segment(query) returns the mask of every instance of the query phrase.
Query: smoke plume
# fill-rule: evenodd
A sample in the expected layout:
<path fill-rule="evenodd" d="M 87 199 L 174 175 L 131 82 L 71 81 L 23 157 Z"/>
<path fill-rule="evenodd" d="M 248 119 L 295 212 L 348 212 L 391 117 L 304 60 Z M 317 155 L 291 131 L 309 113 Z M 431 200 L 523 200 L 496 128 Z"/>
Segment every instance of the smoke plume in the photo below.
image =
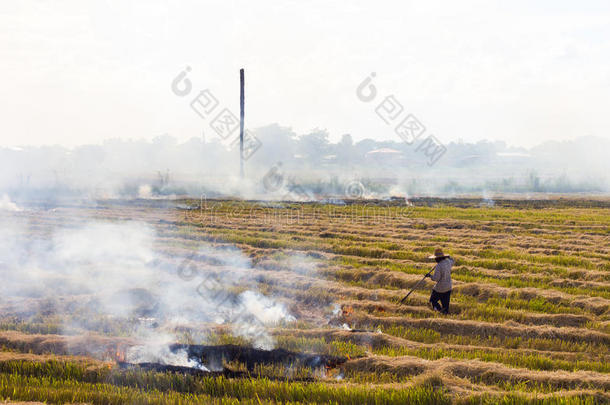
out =
<path fill-rule="evenodd" d="M 177 327 L 204 328 L 208 325 L 227 325 L 234 334 L 250 341 L 254 347 L 269 349 L 274 347 L 273 337 L 266 331 L 269 326 L 295 320 L 284 304 L 259 292 L 252 277 L 251 261 L 235 247 L 216 247 L 210 244 L 201 244 L 195 252 L 177 248 L 168 252 L 158 248 L 159 235 L 151 225 L 136 221 L 115 222 L 85 219 L 62 219 L 51 213 L 43 212 L 34 222 L 26 216 L 0 216 L 0 274 L 3 280 L 0 288 L 2 311 L 26 319 L 44 313 L 60 320 L 62 333 L 77 333 L 97 331 L 105 325 L 118 325 L 126 333 L 144 343 L 128 352 L 129 358 L 141 361 L 155 361 L 167 364 L 193 366 L 185 353 L 171 353 L 166 346 L 178 339 Z"/>

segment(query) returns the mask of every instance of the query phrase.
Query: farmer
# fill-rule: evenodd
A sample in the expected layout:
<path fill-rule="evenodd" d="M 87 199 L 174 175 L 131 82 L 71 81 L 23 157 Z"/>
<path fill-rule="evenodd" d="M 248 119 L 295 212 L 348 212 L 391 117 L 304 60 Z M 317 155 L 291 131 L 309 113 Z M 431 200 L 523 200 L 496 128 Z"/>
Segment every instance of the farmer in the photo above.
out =
<path fill-rule="evenodd" d="M 437 263 L 432 275 L 428 274 L 426 276 L 437 282 L 433 289 L 429 300 L 433 308 L 434 309 L 444 314 L 448 314 L 450 298 L 452 288 L 451 271 L 453 265 L 455 261 L 449 255 L 445 255 L 441 249 L 437 248 L 434 253 L 434 255 L 429 257 L 429 259 L 434 259 Z M 442 306 L 438 304 L 440 299 Z"/>

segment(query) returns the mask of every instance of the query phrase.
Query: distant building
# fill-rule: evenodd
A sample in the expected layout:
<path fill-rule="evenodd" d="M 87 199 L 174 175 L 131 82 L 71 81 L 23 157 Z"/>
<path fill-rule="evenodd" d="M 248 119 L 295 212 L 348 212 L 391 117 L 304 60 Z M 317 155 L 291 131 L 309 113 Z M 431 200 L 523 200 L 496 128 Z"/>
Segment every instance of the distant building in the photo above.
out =
<path fill-rule="evenodd" d="M 394 163 L 398 164 L 404 161 L 404 157 L 403 153 L 397 150 L 389 148 L 381 148 L 373 150 L 366 153 L 364 157 L 368 160 L 383 163 Z"/>
<path fill-rule="evenodd" d="M 322 158 L 324 163 L 336 163 L 337 161 L 337 155 L 333 154 L 329 155 L 326 155 Z"/>

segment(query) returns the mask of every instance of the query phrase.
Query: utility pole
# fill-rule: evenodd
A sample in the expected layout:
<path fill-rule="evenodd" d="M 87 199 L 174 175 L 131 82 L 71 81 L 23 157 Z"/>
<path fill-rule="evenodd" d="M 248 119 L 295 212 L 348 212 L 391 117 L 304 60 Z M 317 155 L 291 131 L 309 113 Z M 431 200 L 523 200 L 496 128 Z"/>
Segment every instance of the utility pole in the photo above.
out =
<path fill-rule="evenodd" d="M 243 180 L 244 176 L 244 161 L 243 157 L 244 137 L 244 105 L 245 101 L 244 90 L 244 71 L 243 67 L 240 71 L 240 175 Z"/>

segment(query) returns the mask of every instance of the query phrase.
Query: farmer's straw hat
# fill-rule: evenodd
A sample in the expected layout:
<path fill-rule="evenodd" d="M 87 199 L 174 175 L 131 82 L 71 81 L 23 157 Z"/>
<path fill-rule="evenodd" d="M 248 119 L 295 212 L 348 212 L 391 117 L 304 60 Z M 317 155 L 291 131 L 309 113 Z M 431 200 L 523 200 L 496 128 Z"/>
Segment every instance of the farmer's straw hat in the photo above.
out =
<path fill-rule="evenodd" d="M 442 250 L 441 248 L 436 248 L 438 249 L 435 249 L 434 255 L 428 257 L 428 259 L 432 259 L 443 258 L 449 257 L 449 255 L 445 255 Z"/>

